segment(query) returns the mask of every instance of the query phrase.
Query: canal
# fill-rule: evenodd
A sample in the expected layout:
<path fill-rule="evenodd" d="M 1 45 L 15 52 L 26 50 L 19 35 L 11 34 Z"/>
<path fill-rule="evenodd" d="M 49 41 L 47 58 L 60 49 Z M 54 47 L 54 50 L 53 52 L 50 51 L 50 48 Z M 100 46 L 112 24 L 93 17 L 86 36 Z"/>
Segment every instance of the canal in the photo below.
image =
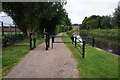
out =
<path fill-rule="evenodd" d="M 120 44 L 119 44 L 117 39 L 112 39 L 114 38 L 111 39 L 104 36 L 102 36 L 96 35 L 98 36 L 94 35 L 94 36 L 90 34 L 86 33 L 79 32 L 79 35 L 82 37 L 94 37 L 94 42 L 95 40 L 94 46 L 102 49 L 108 52 L 115 54 L 120 55 L 120 50 L 117 48 L 120 47 Z M 91 45 L 91 43 L 87 41 L 90 41 L 90 39 L 83 39 L 87 42 L 86 43 Z"/>

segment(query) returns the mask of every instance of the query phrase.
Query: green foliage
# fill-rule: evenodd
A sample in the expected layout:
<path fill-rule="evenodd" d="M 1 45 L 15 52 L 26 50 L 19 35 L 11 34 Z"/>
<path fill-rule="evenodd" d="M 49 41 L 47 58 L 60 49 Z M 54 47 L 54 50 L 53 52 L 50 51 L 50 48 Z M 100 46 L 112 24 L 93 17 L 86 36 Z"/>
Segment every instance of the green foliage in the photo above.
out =
<path fill-rule="evenodd" d="M 98 22 L 96 19 L 94 19 L 87 22 L 87 27 L 85 28 L 90 29 L 97 29 L 99 27 Z"/>
<path fill-rule="evenodd" d="M 79 26 L 81 24 L 72 24 L 72 26 Z"/>
<path fill-rule="evenodd" d="M 118 27 L 116 28 L 120 28 L 120 6 L 118 6 L 115 10 L 114 14 L 112 15 L 114 15 L 113 20 L 113 26 Z"/>
<path fill-rule="evenodd" d="M 101 30 L 97 29 L 94 29 L 90 30 L 80 30 L 80 32 L 84 34 L 88 34 L 90 37 L 90 35 L 95 37 L 99 37 L 100 36 L 104 38 L 105 40 L 105 38 L 118 40 L 119 37 L 120 39 L 120 35 L 118 35 L 119 29 L 108 29 L 110 30 L 104 29 Z"/>
<path fill-rule="evenodd" d="M 9 44 L 10 43 L 14 43 L 18 41 L 20 41 L 26 37 L 24 34 L 16 34 L 18 35 L 14 34 L 4 34 L 6 35 L 2 36 L 2 46 L 5 47 L 7 46 L 7 42 Z"/>
<path fill-rule="evenodd" d="M 101 17 L 96 15 L 93 15 L 87 18 L 86 16 L 82 23 L 81 29 L 94 29 L 101 28 L 101 25 L 99 24 L 101 20 Z"/>
<path fill-rule="evenodd" d="M 66 13 L 66 14 L 63 21 L 62 20 L 63 24 L 63 25 L 68 26 L 70 26 L 71 30 L 72 29 L 71 25 L 72 27 L 71 21 L 68 17 L 68 13 Z"/>
<path fill-rule="evenodd" d="M 6 47 L 8 41 L 5 36 L 2 36 L 2 46 L 5 47 Z"/>
<path fill-rule="evenodd" d="M 20 25 L 20 29 L 24 32 L 28 34 L 30 33 L 28 32 L 33 32 L 33 31 L 38 33 L 42 33 L 44 28 L 46 28 L 47 32 L 51 33 L 49 34 L 54 34 L 56 29 L 56 25 L 61 25 L 61 24 L 65 25 L 66 26 L 70 26 L 71 24 L 69 17 L 68 19 L 68 15 L 64 8 L 62 7 L 66 4 L 63 0 L 61 3 L 49 2 L 50 3 L 46 2 L 40 3 L 22 2 L 18 3 L 12 2 L 11 3 L 5 2 L 3 4 L 3 11 L 7 13 L 8 13 L 8 15 L 12 17 L 12 18 L 19 27 Z M 64 21 L 64 24 L 63 23 Z"/>
<path fill-rule="evenodd" d="M 75 47 L 73 44 L 67 43 L 65 44 L 68 46 L 72 53 L 75 59 L 76 58 L 78 62 L 77 66 L 79 71 L 79 73 L 81 78 L 118 78 L 118 56 L 115 56 L 115 55 L 104 52 L 101 51 L 91 47 L 87 46 L 85 48 L 85 58 L 83 59 L 81 54 L 79 52 Z M 62 38 L 63 41 L 71 41 L 71 39 Z M 63 36 L 68 36 L 68 35 L 64 33 Z"/>
<path fill-rule="evenodd" d="M 72 29 L 71 28 L 70 26 L 58 25 L 56 27 L 56 34 L 63 32 L 66 32 Z"/>
<path fill-rule="evenodd" d="M 118 6 L 115 10 L 114 14 L 113 12 L 113 17 L 109 16 L 101 16 L 103 17 L 99 16 L 93 15 L 87 18 L 86 16 L 82 23 L 81 29 L 119 29 L 120 27 L 120 6 Z"/>
<path fill-rule="evenodd" d="M 112 28 L 111 21 L 111 17 L 109 16 L 103 16 L 102 19 L 101 24 L 103 29 L 111 29 Z"/>
<path fill-rule="evenodd" d="M 81 35 L 82 34 L 86 34 L 90 36 L 88 37 L 94 37 L 92 36 L 96 37 L 100 37 L 98 36 L 103 37 L 103 39 L 107 38 L 107 39 L 120 40 L 120 29 L 101 29 L 103 30 L 97 29 L 86 30 L 88 29 L 84 30 L 82 30 L 78 31 L 80 30 L 76 30 L 77 33 L 79 31 Z M 68 36 L 70 34 L 71 35 L 74 31 L 75 30 L 70 30 L 72 31 L 68 31 L 67 34 Z"/>

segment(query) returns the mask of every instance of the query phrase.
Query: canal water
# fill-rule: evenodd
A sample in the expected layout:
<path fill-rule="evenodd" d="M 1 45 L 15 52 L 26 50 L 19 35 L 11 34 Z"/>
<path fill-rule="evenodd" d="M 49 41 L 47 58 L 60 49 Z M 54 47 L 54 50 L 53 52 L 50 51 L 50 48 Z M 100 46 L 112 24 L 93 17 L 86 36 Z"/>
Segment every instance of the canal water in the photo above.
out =
<path fill-rule="evenodd" d="M 108 39 L 107 37 L 97 36 L 93 36 L 89 34 L 85 33 L 78 32 L 74 32 L 73 34 L 77 34 L 78 36 L 78 34 L 82 37 L 94 37 L 94 42 L 95 40 L 94 46 L 104 50 L 111 53 L 115 54 L 120 55 L 120 49 L 119 51 L 120 45 L 118 42 L 118 40 L 114 39 Z M 93 43 L 87 41 L 92 41 L 92 39 L 82 39 L 85 40 L 87 44 L 91 45 Z M 119 47 L 119 48 L 118 49 L 118 47 Z"/>

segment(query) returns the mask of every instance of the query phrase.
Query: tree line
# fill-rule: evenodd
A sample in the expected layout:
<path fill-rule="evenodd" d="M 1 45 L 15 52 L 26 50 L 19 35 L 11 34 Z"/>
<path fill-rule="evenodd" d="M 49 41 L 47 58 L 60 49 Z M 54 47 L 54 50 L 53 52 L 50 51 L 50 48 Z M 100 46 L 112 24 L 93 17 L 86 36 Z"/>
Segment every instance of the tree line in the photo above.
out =
<path fill-rule="evenodd" d="M 50 33 L 51 34 L 56 34 L 58 32 L 62 32 L 60 31 L 55 32 L 57 31 L 56 30 L 60 30 L 61 26 L 61 25 L 65 26 L 61 28 L 64 28 L 69 27 L 70 30 L 71 28 L 71 21 L 68 17 L 68 13 L 66 11 L 63 7 L 67 2 L 63 0 L 60 2 L 33 2 L 35 3 L 29 2 L 3 2 L 3 11 L 7 13 L 14 21 L 19 27 L 22 32 L 29 34 L 31 32 L 35 32 L 39 34 L 43 33 L 43 30 L 46 29 L 46 31 Z M 58 28 L 59 26 L 59 29 Z"/>
<path fill-rule="evenodd" d="M 93 15 L 89 17 L 85 17 L 80 28 L 83 29 L 119 29 L 120 27 L 120 7 L 119 5 L 116 9 L 115 7 L 115 11 L 112 16 L 110 14 L 109 16 L 107 15 L 105 16 Z"/>

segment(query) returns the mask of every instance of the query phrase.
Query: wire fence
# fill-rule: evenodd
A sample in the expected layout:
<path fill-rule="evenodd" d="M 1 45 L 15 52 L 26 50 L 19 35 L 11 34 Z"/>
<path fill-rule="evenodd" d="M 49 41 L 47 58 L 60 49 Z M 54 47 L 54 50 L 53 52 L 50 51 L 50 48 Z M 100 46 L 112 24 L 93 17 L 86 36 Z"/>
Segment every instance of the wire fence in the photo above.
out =
<path fill-rule="evenodd" d="M 22 33 L 19 29 L 18 26 L 13 24 L 7 23 L 0 21 L 1 25 L 0 26 L 0 31 L 1 29 L 0 35 L 2 35 L 2 39 L 1 37 L 2 43 L 2 47 L 10 46 L 15 43 L 23 40 L 27 38 L 27 36 Z M 29 42 L 28 40 L 27 42 Z"/>
<path fill-rule="evenodd" d="M 0 35 L 1 33 L 3 37 L 5 34 L 16 34 L 14 35 L 19 34 L 23 34 L 23 32 L 21 32 L 18 26 L 13 24 L 7 23 L 0 21 L 1 25 L 0 26 L 1 31 Z"/>

